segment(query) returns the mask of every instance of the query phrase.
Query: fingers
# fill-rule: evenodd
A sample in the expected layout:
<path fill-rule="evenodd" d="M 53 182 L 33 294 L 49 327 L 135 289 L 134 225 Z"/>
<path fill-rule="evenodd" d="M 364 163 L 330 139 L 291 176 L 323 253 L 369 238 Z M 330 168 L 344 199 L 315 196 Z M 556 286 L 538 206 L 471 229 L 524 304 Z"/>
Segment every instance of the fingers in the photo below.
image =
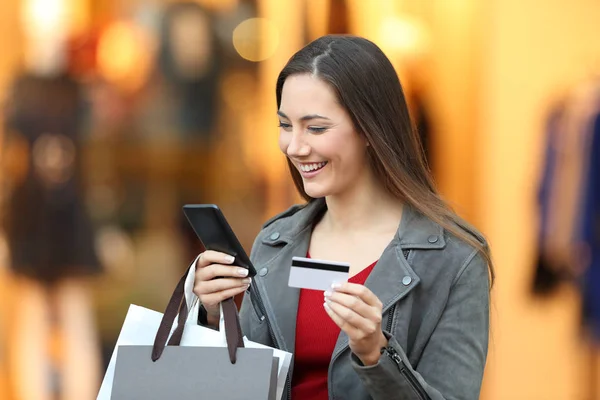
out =
<path fill-rule="evenodd" d="M 213 279 L 217 277 L 226 277 L 239 278 L 246 277 L 248 273 L 247 269 L 239 267 L 220 264 L 211 264 L 205 267 L 196 269 L 195 277 L 197 281 L 204 281 Z"/>
<path fill-rule="evenodd" d="M 197 268 L 203 268 L 209 265 L 214 264 L 231 264 L 234 262 L 234 258 L 226 254 L 214 251 L 208 250 L 202 253 L 201 253 L 198 259 L 197 264 Z"/>
<path fill-rule="evenodd" d="M 247 287 L 251 282 L 251 278 L 238 279 L 234 278 L 221 278 L 223 279 L 218 279 L 206 281 L 199 281 L 195 283 L 194 291 L 199 297 L 202 295 L 209 294 L 222 291 L 242 287 Z"/>
<path fill-rule="evenodd" d="M 365 286 L 346 282 L 346 283 L 334 285 L 334 290 L 325 292 L 325 301 L 324 305 L 325 309 L 332 319 L 348 336 L 358 340 L 373 334 L 380 330 L 382 315 L 382 305 L 379 299 Z"/>
<path fill-rule="evenodd" d="M 216 294 L 223 292 L 230 293 L 232 290 L 236 292 L 235 294 L 240 293 L 249 287 L 252 278 L 243 278 L 239 277 L 224 278 L 227 276 L 236 276 L 237 267 L 226 266 L 213 264 L 196 272 L 194 287 L 193 291 L 200 299 L 204 304 L 212 304 L 205 301 L 207 295 Z M 220 279 L 212 279 L 218 276 L 225 277 Z M 226 299 L 232 296 L 226 296 L 222 299 Z"/>
<path fill-rule="evenodd" d="M 324 308 L 330 317 L 338 327 L 348 334 L 348 332 L 346 332 L 347 322 L 344 318 L 339 315 L 332 309 L 330 304 L 326 300 L 324 303 Z M 355 329 L 354 327 L 350 327 L 350 328 Z"/>
<path fill-rule="evenodd" d="M 205 307 L 215 307 L 221 302 L 237 295 L 245 291 L 248 287 L 248 285 L 243 285 L 243 286 L 231 288 L 229 289 L 200 296 L 199 295 L 200 300 Z"/>
<path fill-rule="evenodd" d="M 338 303 L 331 301 L 326 301 L 324 307 L 330 316 L 339 327 L 351 337 L 358 340 L 363 338 L 376 332 L 380 328 L 381 317 L 376 316 L 372 318 L 367 318 L 360 315 L 353 310 Z"/>
<path fill-rule="evenodd" d="M 374 306 L 370 306 L 357 296 L 335 291 L 334 292 L 326 291 L 325 294 L 325 299 L 341 306 L 345 309 L 344 313 L 348 312 L 348 318 L 355 319 L 354 314 L 358 317 L 366 318 L 376 323 L 381 323 L 381 308 Z"/>
<path fill-rule="evenodd" d="M 208 308 L 217 306 L 220 302 L 243 292 L 249 287 L 251 279 L 247 277 L 248 273 L 247 269 L 231 265 L 225 265 L 234 262 L 233 257 L 227 255 L 219 252 L 211 251 L 206 251 L 198 257 L 195 274 L 195 280 L 193 292 L 197 295 L 202 303 Z M 218 277 L 222 279 L 213 279 Z"/>
<path fill-rule="evenodd" d="M 361 299 L 366 304 L 380 309 L 382 308 L 382 304 L 375 294 L 369 289 L 366 286 L 347 282 L 339 284 L 333 284 L 333 291 L 339 293 L 344 293 L 350 295 L 355 296 Z"/>
<path fill-rule="evenodd" d="M 344 310 L 340 305 L 330 302 L 325 302 L 324 307 L 329 316 L 339 328 L 347 334 L 350 339 L 355 340 L 362 340 L 371 333 L 375 332 L 374 324 L 369 324 L 369 321 L 354 314 L 356 316 L 351 316 L 352 312 L 351 310 Z"/>

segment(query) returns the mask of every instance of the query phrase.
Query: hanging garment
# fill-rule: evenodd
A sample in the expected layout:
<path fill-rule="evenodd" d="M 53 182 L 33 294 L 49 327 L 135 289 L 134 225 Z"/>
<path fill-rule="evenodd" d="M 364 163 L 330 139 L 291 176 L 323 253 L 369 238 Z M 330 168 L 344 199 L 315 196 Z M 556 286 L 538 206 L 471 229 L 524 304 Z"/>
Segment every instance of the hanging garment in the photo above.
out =
<path fill-rule="evenodd" d="M 544 169 L 538 195 L 540 215 L 539 244 L 533 290 L 537 294 L 550 294 L 563 280 L 570 280 L 576 283 L 582 294 L 582 323 L 596 341 L 600 339 L 600 119 L 600 81 L 592 81 L 577 86 L 559 107 L 553 110 L 548 121 Z"/>
<path fill-rule="evenodd" d="M 581 266 L 576 258 L 577 252 L 576 248 L 579 241 L 580 231 L 581 209 L 588 165 L 591 140 L 590 126 L 600 106 L 600 85 L 585 84 L 576 88 L 572 95 L 568 100 L 564 115 L 560 122 L 560 130 L 556 137 L 556 165 L 554 177 L 551 183 L 549 198 L 549 206 L 547 232 L 543 245 L 543 250 L 547 258 L 558 265 L 566 265 L 575 273 L 581 272 Z"/>
<path fill-rule="evenodd" d="M 581 218 L 581 240 L 580 251 L 584 258 L 582 262 L 586 264 L 585 272 L 582 277 L 583 313 L 584 322 L 596 340 L 600 339 L 600 111 L 595 116 L 590 132 L 592 136 L 589 161 Z"/>
<path fill-rule="evenodd" d="M 95 250 L 91 222 L 86 213 L 80 183 L 80 151 L 78 143 L 79 125 L 82 111 L 80 94 L 78 85 L 68 77 L 49 78 L 30 76 L 23 76 L 16 82 L 13 94 L 9 101 L 12 109 L 7 118 L 7 132 L 14 132 L 28 144 L 27 173 L 23 180 L 15 182 L 7 202 L 4 219 L 5 229 L 11 260 L 11 268 L 16 272 L 44 282 L 51 283 L 64 278 L 99 273 L 101 269 Z"/>
<path fill-rule="evenodd" d="M 561 282 L 568 279 L 570 275 L 568 266 L 560 264 L 553 259 L 548 257 L 544 250 L 544 244 L 549 233 L 548 228 L 550 208 L 549 200 L 551 191 L 552 183 L 555 177 L 557 160 L 557 142 L 560 131 L 561 123 L 565 110 L 565 106 L 563 102 L 559 102 L 551 111 L 546 124 L 546 146 L 544 156 L 544 165 L 537 198 L 540 220 L 539 225 L 537 254 L 535 262 L 535 270 L 533 280 L 533 293 L 537 295 L 548 295 L 553 293 L 557 288 Z"/>
<path fill-rule="evenodd" d="M 179 132 L 185 137 L 196 137 L 210 138 L 214 131 L 217 113 L 219 81 L 221 77 L 222 63 L 222 58 L 213 21 L 214 17 L 200 5 L 190 1 L 173 3 L 168 6 L 163 20 L 161 31 L 161 46 L 159 58 L 160 68 L 170 86 L 172 101 L 176 102 L 175 122 Z"/>

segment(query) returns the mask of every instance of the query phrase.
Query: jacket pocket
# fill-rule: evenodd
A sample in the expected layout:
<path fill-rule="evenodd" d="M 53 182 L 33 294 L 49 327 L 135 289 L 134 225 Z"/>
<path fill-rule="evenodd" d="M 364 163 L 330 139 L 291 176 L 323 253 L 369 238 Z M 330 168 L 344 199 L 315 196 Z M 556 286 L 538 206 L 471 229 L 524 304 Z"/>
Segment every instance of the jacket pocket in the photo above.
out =
<path fill-rule="evenodd" d="M 264 314 L 261 309 L 261 307 L 257 304 L 257 300 L 254 298 L 256 297 L 249 289 L 248 293 L 250 296 L 250 303 L 252 304 L 253 312 L 254 310 L 254 315 L 257 319 L 260 324 L 262 324 L 265 320 L 266 319 Z"/>

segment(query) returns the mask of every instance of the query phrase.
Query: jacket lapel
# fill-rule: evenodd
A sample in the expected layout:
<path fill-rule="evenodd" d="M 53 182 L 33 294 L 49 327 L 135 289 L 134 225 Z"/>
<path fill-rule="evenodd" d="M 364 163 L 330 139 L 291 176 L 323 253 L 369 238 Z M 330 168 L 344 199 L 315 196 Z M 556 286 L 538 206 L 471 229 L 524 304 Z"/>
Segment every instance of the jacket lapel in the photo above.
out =
<path fill-rule="evenodd" d="M 285 351 L 294 352 L 295 340 L 296 318 L 299 299 L 299 289 L 288 287 L 289 272 L 293 256 L 305 254 L 308 248 L 310 233 L 300 241 L 296 241 L 287 245 L 279 252 L 275 258 L 263 265 L 261 269 L 268 272 L 260 280 L 256 279 L 256 284 L 260 291 L 265 306 L 265 310 L 272 329 L 280 348 Z"/>
<path fill-rule="evenodd" d="M 445 247 L 445 241 L 442 228 L 414 211 L 411 207 L 405 205 L 401 222 L 395 237 L 386 248 L 364 285 L 379 298 L 383 305 L 382 313 L 386 313 L 393 305 L 408 295 L 420 282 L 420 278 L 411 267 L 403 254 L 403 250 L 422 249 L 437 249 Z M 348 347 L 348 336 L 342 331 L 339 336 L 332 356 L 332 360 Z"/>
<path fill-rule="evenodd" d="M 276 221 L 267 228 L 261 245 L 270 247 L 277 252 L 275 256 L 264 264 L 257 266 L 259 273 L 255 282 L 265 305 L 265 310 L 276 340 L 282 350 L 294 353 L 295 347 L 296 322 L 300 289 L 288 287 L 289 275 L 293 256 L 305 257 L 309 247 L 312 230 L 312 223 L 324 207 L 324 202 L 317 200 L 308 204 L 297 212 L 293 217 Z"/>

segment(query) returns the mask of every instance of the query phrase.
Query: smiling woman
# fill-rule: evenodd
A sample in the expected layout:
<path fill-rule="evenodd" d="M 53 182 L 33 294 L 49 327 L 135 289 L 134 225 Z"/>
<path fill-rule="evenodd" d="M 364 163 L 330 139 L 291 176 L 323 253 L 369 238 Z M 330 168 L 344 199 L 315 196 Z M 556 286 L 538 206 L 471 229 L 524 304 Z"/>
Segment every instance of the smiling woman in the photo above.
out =
<path fill-rule="evenodd" d="M 304 189 L 311 198 L 319 198 L 331 194 L 337 194 L 352 184 L 366 184 L 371 178 L 369 169 L 363 168 L 366 163 L 366 151 L 367 142 L 364 136 L 358 135 L 349 115 L 337 101 L 334 91 L 324 82 L 311 74 L 298 74 L 287 79 L 282 89 L 282 100 L 278 114 L 280 118 L 280 129 L 279 144 L 282 151 L 287 155 L 290 162 L 302 176 Z"/>
<path fill-rule="evenodd" d="M 255 241 L 250 259 L 259 272 L 252 282 L 236 275 L 236 268 L 226 264 L 225 255 L 207 251 L 199 260 L 194 275 L 194 293 L 199 297 L 204 311 L 200 323 L 218 326 L 219 302 L 247 290 L 240 314 L 243 332 L 253 341 L 295 353 L 286 388 L 287 398 L 300 399 L 478 399 L 487 353 L 489 322 L 489 287 L 493 276 L 488 245 L 480 234 L 449 209 L 439 195 L 426 168 L 421 143 L 411 123 L 400 82 L 389 60 L 373 42 L 354 36 L 324 36 L 294 54 L 278 77 L 276 89 L 279 123 L 279 147 L 287 158 L 293 180 L 307 203 L 292 208 L 267 222 Z M 294 256 L 349 263 L 350 280 L 323 292 L 286 286 Z M 216 275 L 229 278 L 212 280 Z"/>

